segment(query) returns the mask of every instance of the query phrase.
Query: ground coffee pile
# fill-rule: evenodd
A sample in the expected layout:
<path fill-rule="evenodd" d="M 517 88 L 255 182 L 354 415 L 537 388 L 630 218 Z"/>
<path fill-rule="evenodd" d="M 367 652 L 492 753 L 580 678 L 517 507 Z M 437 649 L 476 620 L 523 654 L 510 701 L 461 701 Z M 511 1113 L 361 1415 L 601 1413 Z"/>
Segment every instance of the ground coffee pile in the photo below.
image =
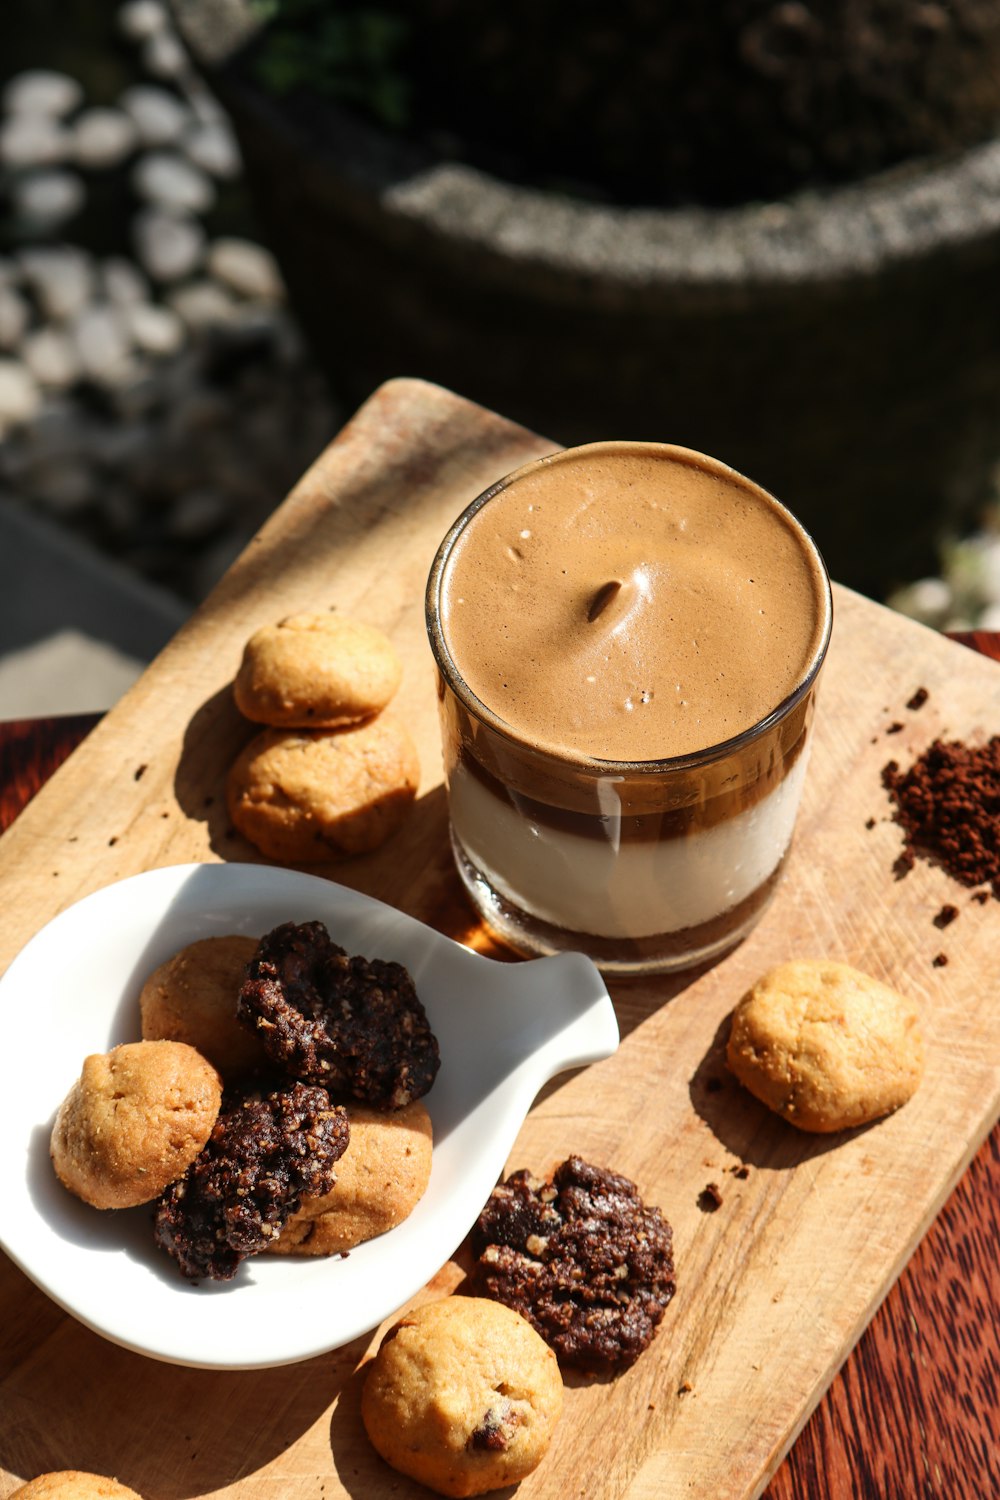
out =
<path fill-rule="evenodd" d="M 896 818 L 905 832 L 904 866 L 911 866 L 916 855 L 936 860 L 953 879 L 968 887 L 990 882 L 995 896 L 1000 897 L 1000 735 L 980 747 L 969 747 L 963 743 L 935 741 L 904 774 L 895 760 L 883 767 L 882 782 L 896 803 Z"/>

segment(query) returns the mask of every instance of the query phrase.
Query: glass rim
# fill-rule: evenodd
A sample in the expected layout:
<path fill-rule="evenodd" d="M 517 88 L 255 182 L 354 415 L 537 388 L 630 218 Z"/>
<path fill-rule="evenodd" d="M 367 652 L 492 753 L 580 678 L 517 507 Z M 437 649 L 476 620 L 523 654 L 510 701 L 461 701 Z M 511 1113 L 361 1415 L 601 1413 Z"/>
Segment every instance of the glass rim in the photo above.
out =
<path fill-rule="evenodd" d="M 637 777 L 684 771 L 725 759 L 771 731 L 800 705 L 813 688 L 825 659 L 833 628 L 833 603 L 831 581 L 822 554 L 809 531 L 782 501 L 741 472 L 697 450 L 673 444 L 619 439 L 599 441 L 560 449 L 527 462 L 496 481 L 472 500 L 452 523 L 438 547 L 429 573 L 425 594 L 425 622 L 432 653 L 445 682 L 470 714 L 516 748 L 580 772 L 608 776 Z M 823 630 L 812 657 L 796 687 L 762 718 L 735 735 L 699 750 L 653 760 L 621 760 L 565 753 L 535 744 L 515 732 L 510 725 L 471 690 L 456 664 L 447 643 L 441 619 L 441 594 L 448 563 L 458 540 L 481 509 L 495 497 L 525 475 L 566 454 L 600 453 L 625 448 L 645 448 L 706 467 L 720 478 L 739 481 L 771 504 L 801 540 L 805 550 L 814 559 L 822 585 Z"/>

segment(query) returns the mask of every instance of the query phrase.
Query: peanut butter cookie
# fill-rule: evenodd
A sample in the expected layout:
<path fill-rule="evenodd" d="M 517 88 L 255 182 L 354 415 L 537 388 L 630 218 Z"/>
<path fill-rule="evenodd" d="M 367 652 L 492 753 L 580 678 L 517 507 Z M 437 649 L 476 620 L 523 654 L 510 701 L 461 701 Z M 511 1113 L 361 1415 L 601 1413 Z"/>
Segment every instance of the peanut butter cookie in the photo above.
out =
<path fill-rule="evenodd" d="M 425 1192 L 430 1176 L 432 1156 L 432 1130 L 430 1118 L 422 1102 L 416 1101 L 391 1114 L 352 1104 L 346 1106 L 351 1135 L 348 1149 L 338 1164 L 337 1181 L 331 1192 L 322 1196 L 304 1199 L 277 1241 L 268 1246 L 271 1253 L 318 1256 L 344 1252 L 393 1228 L 407 1218 Z"/>
<path fill-rule="evenodd" d="M 861 1125 L 898 1109 L 913 1095 L 923 1074 L 924 1048 L 917 1011 L 909 1000 L 878 980 L 843 963 L 826 960 L 801 960 L 783 964 L 764 975 L 741 1000 L 734 1011 L 727 1051 L 727 1065 L 745 1087 L 771 1109 L 804 1131 L 826 1133 Z"/>
<path fill-rule="evenodd" d="M 236 1020 L 236 1004 L 246 969 L 256 950 L 257 938 L 238 935 L 228 935 L 203 939 L 186 946 L 158 967 L 146 981 L 139 996 L 143 1039 L 181 1041 L 193 1046 L 229 1079 L 263 1064 L 264 1052 L 256 1038 Z"/>
<path fill-rule="evenodd" d="M 30 1481 L 12 1494 L 9 1500 L 142 1500 L 136 1492 L 113 1479 L 80 1471 L 60 1471 L 43 1474 Z"/>
<path fill-rule="evenodd" d="M 343 730 L 299 731 L 264 730 L 237 758 L 227 780 L 228 811 L 236 828 L 268 858 L 291 864 L 321 863 L 340 856 L 368 852 L 380 846 L 398 827 L 415 798 L 420 775 L 416 750 L 406 729 L 389 714 Z"/>
<path fill-rule="evenodd" d="M 336 727 L 378 714 L 387 705 L 399 686 L 403 668 L 389 639 L 377 628 L 330 613 L 301 613 L 259 630 L 248 640 L 233 689 L 237 707 L 249 720 L 277 727 Z"/>
<path fill-rule="evenodd" d="M 185 1172 L 207 1143 L 221 1106 L 221 1081 L 215 1068 L 192 1047 L 175 1041 L 144 1041 L 120 1045 L 106 1054 L 88 1056 L 81 1073 L 57 1113 L 51 1139 L 51 1155 L 57 1176 L 70 1191 L 98 1209 L 124 1208 L 152 1201 Z"/>
<path fill-rule="evenodd" d="M 546 1452 L 563 1406 L 562 1383 L 555 1355 L 521 1316 L 496 1302 L 468 1297 L 454 1297 L 424 1305 L 404 1316 L 387 1334 L 368 1372 L 362 1396 L 362 1419 L 373 1446 L 391 1466 L 446 1496 L 465 1497 L 517 1483 L 536 1468 Z"/>

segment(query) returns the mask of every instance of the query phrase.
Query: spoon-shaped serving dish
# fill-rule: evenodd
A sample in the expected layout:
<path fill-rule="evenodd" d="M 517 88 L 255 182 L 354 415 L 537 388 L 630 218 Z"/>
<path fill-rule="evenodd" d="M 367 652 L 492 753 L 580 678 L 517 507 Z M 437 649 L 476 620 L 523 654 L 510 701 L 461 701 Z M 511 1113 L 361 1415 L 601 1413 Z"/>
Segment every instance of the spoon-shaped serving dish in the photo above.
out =
<path fill-rule="evenodd" d="M 118 1344 L 162 1360 L 203 1368 L 248 1369 L 289 1363 L 327 1352 L 371 1330 L 417 1292 L 459 1246 L 501 1173 L 523 1120 L 539 1088 L 556 1073 L 608 1057 L 618 1045 L 618 1028 L 608 993 L 593 963 L 578 953 L 508 965 L 481 957 L 382 903 L 318 877 L 272 867 L 223 863 L 158 869 L 101 889 L 58 915 L 25 946 L 0 981 L 4 1042 L 0 1065 L 0 1138 L 4 1143 L 0 1208 L 0 1245 L 37 1285 L 78 1320 Z M 140 1037 L 138 994 L 147 975 L 186 943 L 231 932 L 259 936 L 281 922 L 319 920 L 348 952 L 397 961 L 408 967 L 440 1044 L 441 1070 L 425 1101 L 434 1127 L 433 1167 L 428 1190 L 407 1221 L 342 1258 L 258 1257 L 246 1261 L 233 1282 L 189 1284 L 152 1241 L 150 1207 L 101 1213 L 74 1198 L 58 1183 L 48 1157 L 54 1112 L 78 1076 L 85 1056 Z"/>

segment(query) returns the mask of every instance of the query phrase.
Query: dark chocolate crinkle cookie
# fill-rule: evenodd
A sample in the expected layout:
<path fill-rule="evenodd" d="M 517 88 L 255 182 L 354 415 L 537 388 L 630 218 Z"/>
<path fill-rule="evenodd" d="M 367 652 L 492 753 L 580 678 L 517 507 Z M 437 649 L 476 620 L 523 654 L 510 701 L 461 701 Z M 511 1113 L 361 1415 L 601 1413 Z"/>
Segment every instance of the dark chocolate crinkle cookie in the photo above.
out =
<path fill-rule="evenodd" d="M 255 1093 L 243 1099 L 226 1100 L 206 1146 L 182 1178 L 168 1187 L 160 1198 L 155 1217 L 155 1242 L 177 1261 L 183 1274 L 190 1278 L 232 1279 L 243 1259 L 262 1250 L 275 1240 L 304 1197 L 330 1192 L 336 1181 L 334 1165 L 349 1145 L 349 1122 L 345 1109 L 332 1105 L 325 1088 L 296 1083 L 267 1094 Z"/>
<path fill-rule="evenodd" d="M 237 1016 L 255 1031 L 272 1061 L 293 1077 L 321 1084 L 337 1096 L 397 1110 L 428 1093 L 439 1067 L 439 1048 L 407 970 L 394 962 L 351 957 L 331 940 L 322 922 L 281 925 L 261 939 L 238 998 Z"/>
<path fill-rule="evenodd" d="M 658 1208 L 646 1208 L 631 1180 L 571 1157 L 555 1170 L 552 1182 L 542 1182 L 522 1170 L 494 1190 L 473 1231 L 472 1246 L 478 1258 L 474 1273 L 475 1291 L 503 1302 L 526 1318 L 564 1362 L 599 1371 L 627 1368 L 649 1344 L 675 1290 L 671 1229 Z"/>

